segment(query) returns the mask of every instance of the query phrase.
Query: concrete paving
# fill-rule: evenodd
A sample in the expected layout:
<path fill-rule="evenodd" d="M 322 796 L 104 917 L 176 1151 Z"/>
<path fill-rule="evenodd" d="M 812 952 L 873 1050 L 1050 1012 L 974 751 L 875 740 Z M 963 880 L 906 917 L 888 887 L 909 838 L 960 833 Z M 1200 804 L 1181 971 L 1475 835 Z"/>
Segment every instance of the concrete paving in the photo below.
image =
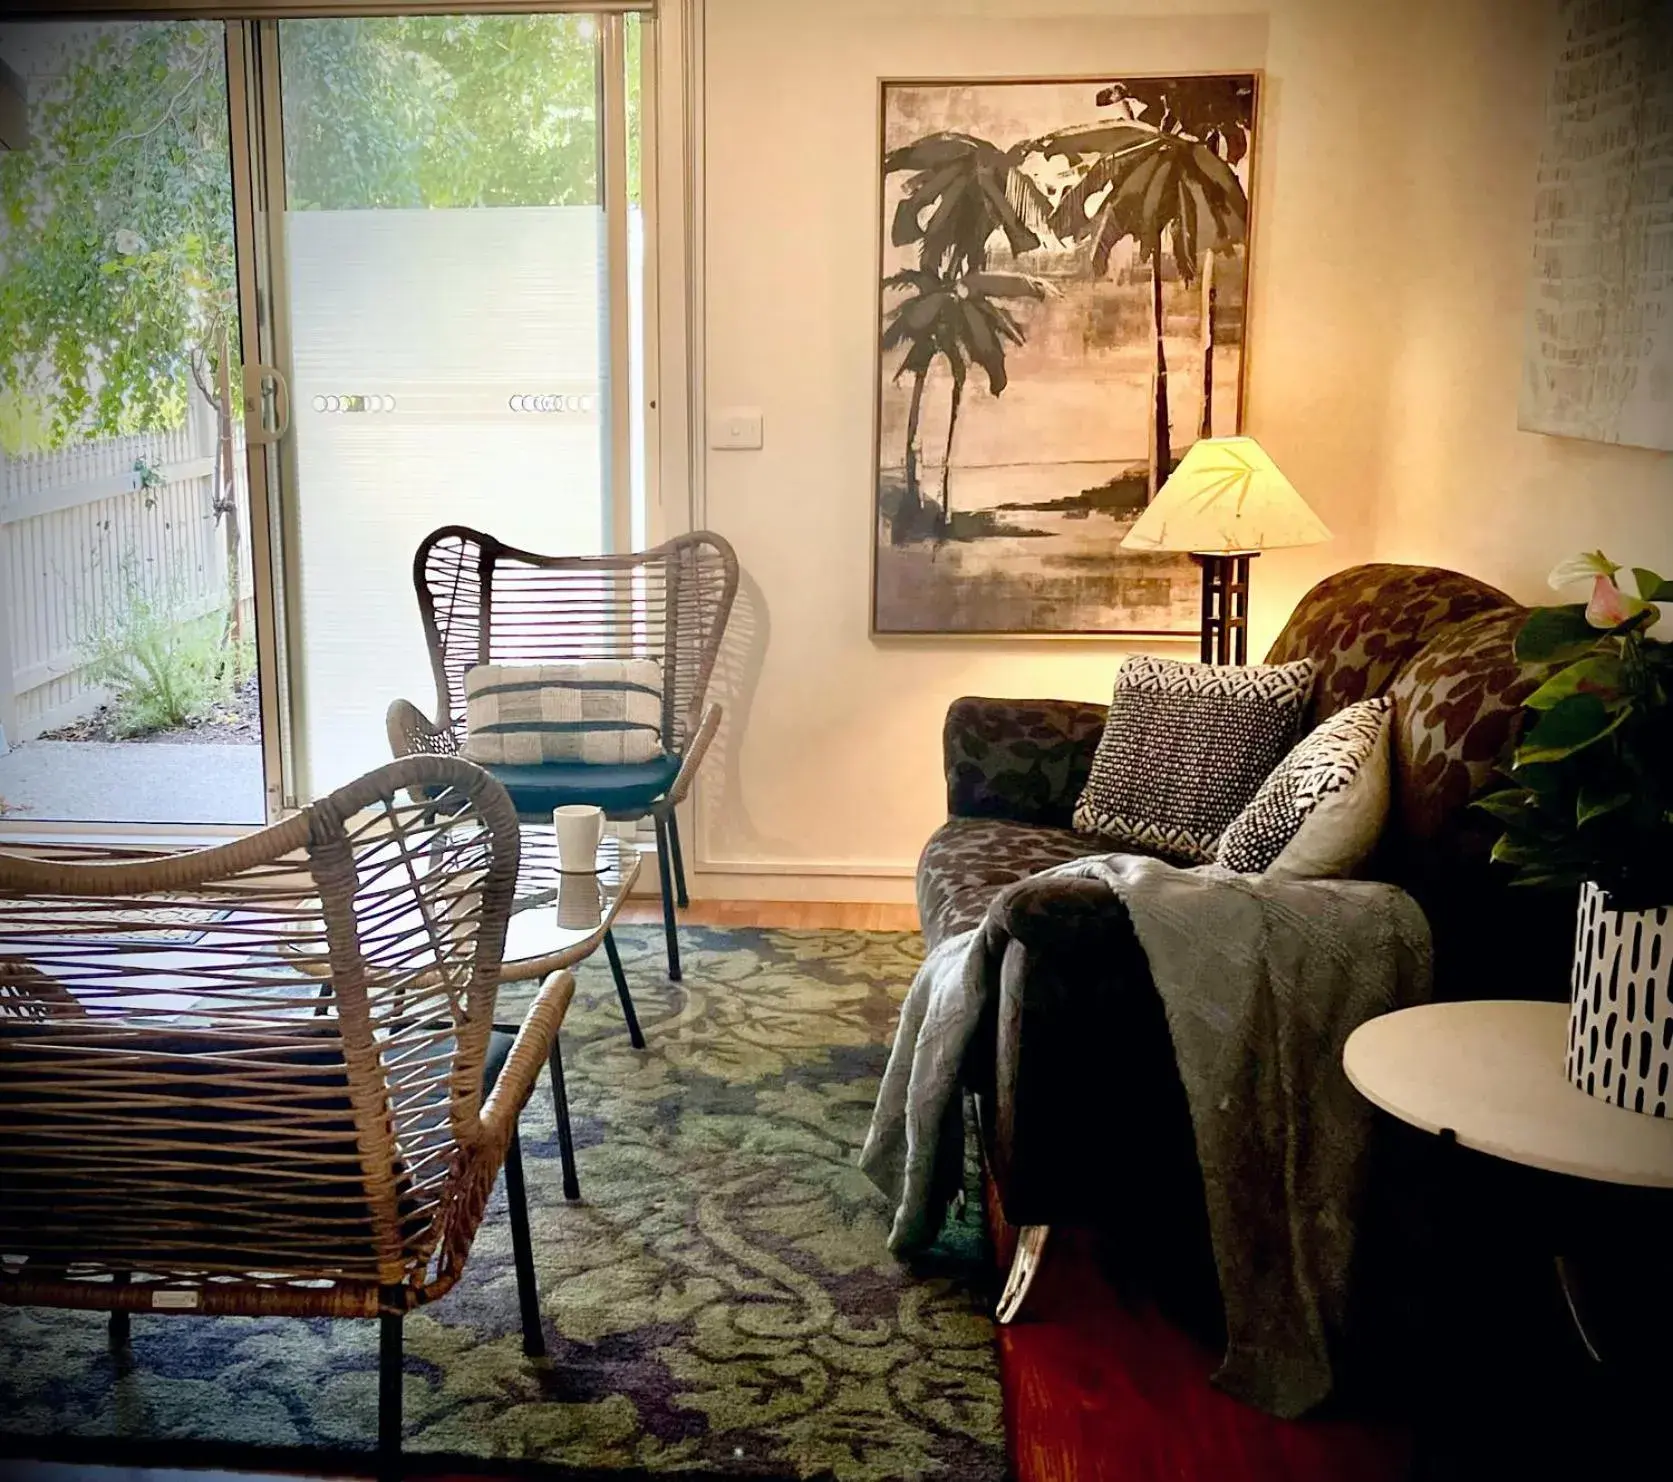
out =
<path fill-rule="evenodd" d="M 252 745 L 35 741 L 17 746 L 0 758 L 0 798 L 8 805 L 7 821 L 53 821 L 258 824 L 265 818 L 261 749 Z"/>

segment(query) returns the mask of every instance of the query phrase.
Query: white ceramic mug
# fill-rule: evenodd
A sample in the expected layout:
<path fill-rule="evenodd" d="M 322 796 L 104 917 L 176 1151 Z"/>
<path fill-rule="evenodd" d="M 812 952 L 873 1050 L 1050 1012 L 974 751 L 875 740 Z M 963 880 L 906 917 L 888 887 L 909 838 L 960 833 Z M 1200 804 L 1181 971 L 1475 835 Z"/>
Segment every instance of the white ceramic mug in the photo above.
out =
<path fill-rule="evenodd" d="M 595 805 L 562 805 L 554 810 L 553 819 L 557 840 L 560 872 L 594 872 L 597 868 L 597 857 L 602 836 L 604 817 L 603 810 Z"/>

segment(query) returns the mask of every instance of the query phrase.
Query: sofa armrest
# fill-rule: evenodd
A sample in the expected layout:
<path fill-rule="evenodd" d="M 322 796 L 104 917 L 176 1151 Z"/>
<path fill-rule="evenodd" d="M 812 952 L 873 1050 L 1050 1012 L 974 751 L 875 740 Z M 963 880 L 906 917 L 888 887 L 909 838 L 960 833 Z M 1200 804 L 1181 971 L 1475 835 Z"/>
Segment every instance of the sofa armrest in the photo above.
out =
<path fill-rule="evenodd" d="M 992 902 L 985 927 L 1005 941 L 992 1024 L 992 1062 L 975 1081 L 986 1163 L 1009 1224 L 1080 1224 L 1109 1233 L 1157 1289 L 1213 1292 L 1213 1267 L 1190 1113 L 1175 1061 L 1163 1006 L 1126 906 L 1099 881 L 1037 875 L 1006 888 Z"/>
<path fill-rule="evenodd" d="M 1074 806 L 1087 780 L 1107 712 L 1105 705 L 1063 700 L 1019 700 L 964 697 L 951 703 L 944 726 L 943 743 L 949 814 L 962 817 L 996 817 L 1045 826 L 1070 827 Z"/>

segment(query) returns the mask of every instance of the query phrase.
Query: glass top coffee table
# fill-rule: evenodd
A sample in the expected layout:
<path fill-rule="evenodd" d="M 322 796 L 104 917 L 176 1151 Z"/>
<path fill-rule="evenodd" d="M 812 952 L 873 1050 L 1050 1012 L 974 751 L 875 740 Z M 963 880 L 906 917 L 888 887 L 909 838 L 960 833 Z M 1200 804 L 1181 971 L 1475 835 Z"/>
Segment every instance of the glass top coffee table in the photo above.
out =
<path fill-rule="evenodd" d="M 643 1046 L 612 935 L 613 922 L 638 876 L 640 865 L 637 849 L 624 849 L 617 838 L 601 840 L 594 873 L 565 873 L 559 869 L 554 830 L 548 825 L 524 825 L 521 829 L 521 855 L 512 917 L 508 926 L 500 976 L 502 984 L 542 976 L 580 964 L 603 944 L 610 961 L 636 1048 Z"/>
<path fill-rule="evenodd" d="M 521 855 L 512 916 L 508 926 L 500 977 L 501 985 L 540 978 L 578 965 L 602 946 L 607 957 L 632 1044 L 641 1050 L 645 1043 L 611 928 L 639 873 L 639 852 L 611 837 L 600 841 L 595 872 L 566 872 L 559 870 L 555 833 L 550 825 L 524 825 L 521 829 Z M 559 1043 L 555 1037 L 549 1061 L 566 1199 L 580 1198 Z M 516 995 L 502 995 L 493 1026 L 496 1035 L 515 1036 L 521 1021 Z"/>

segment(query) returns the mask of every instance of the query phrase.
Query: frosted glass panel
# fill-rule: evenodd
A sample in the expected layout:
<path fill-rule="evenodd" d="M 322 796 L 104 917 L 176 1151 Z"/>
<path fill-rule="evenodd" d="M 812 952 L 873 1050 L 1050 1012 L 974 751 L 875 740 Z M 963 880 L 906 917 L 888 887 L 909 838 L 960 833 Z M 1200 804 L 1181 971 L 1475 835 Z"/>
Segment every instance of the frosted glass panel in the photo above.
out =
<path fill-rule="evenodd" d="M 291 389 L 298 509 L 291 559 L 299 608 L 300 721 L 306 788 L 316 796 L 389 759 L 383 713 L 398 695 L 433 710 L 434 688 L 411 582 L 412 555 L 423 536 L 444 523 L 472 525 L 519 546 L 554 553 L 597 551 L 607 544 L 601 476 L 599 209 L 583 206 L 307 211 L 289 213 L 286 234 L 293 370 Z"/>

